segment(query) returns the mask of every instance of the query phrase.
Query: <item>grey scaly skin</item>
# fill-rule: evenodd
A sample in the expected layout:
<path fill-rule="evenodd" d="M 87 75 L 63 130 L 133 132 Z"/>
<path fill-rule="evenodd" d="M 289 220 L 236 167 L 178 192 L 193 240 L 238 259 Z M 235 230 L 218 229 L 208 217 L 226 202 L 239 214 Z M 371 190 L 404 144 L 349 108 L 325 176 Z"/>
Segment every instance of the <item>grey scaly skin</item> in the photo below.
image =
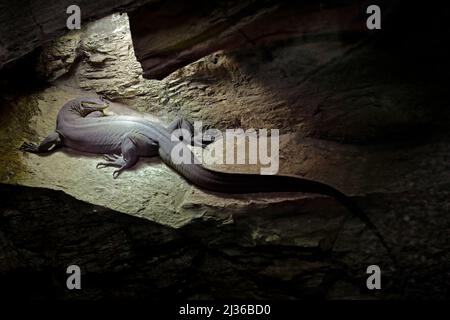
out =
<path fill-rule="evenodd" d="M 135 165 L 140 157 L 151 157 L 159 155 L 163 162 L 172 168 L 187 180 L 200 188 L 216 192 L 237 194 L 242 193 L 269 192 L 300 192 L 315 193 L 333 197 L 346 207 L 375 233 L 390 255 L 391 251 L 376 227 L 366 215 L 352 200 L 336 189 L 323 183 L 294 176 L 282 175 L 267 175 L 227 173 L 210 170 L 197 163 L 185 164 L 177 164 L 172 161 L 171 156 L 172 148 L 180 142 L 171 140 L 172 131 L 183 126 L 188 122 L 181 120 L 174 122 L 167 128 L 147 120 L 129 116 L 87 116 L 96 111 L 103 112 L 108 106 L 108 102 L 102 99 L 92 98 L 79 98 L 67 102 L 60 111 L 57 118 L 56 130 L 52 133 L 39 144 L 25 143 L 19 148 L 24 151 L 35 153 L 45 153 L 62 146 L 89 153 L 104 154 L 105 161 L 98 163 L 97 168 L 111 166 L 119 168 L 113 172 L 113 177 L 117 178 L 121 172 Z M 191 160 L 195 155 L 191 154 Z"/>

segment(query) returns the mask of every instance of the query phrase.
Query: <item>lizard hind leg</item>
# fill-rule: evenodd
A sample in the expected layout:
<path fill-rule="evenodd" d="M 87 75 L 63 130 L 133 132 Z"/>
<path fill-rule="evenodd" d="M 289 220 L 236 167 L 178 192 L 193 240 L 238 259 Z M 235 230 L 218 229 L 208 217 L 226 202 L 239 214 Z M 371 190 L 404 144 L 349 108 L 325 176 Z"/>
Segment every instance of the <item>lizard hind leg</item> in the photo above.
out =
<path fill-rule="evenodd" d="M 200 146 L 204 148 L 215 140 L 214 137 L 208 136 L 202 133 L 199 140 L 196 134 L 194 126 L 190 121 L 182 117 L 178 117 L 173 121 L 171 122 L 167 128 L 167 131 L 172 134 L 176 134 L 178 139 L 193 146 L 196 145 Z M 175 132 L 175 130 L 182 130 L 185 132 Z M 183 134 L 187 134 L 185 138 L 183 135 Z M 184 139 L 187 138 L 187 141 Z"/>
<path fill-rule="evenodd" d="M 60 136 L 57 132 L 53 132 L 44 139 L 40 144 L 36 144 L 28 142 L 24 142 L 20 147 L 19 150 L 26 152 L 35 153 L 44 153 L 54 151 L 57 147 L 61 146 L 61 140 Z"/>

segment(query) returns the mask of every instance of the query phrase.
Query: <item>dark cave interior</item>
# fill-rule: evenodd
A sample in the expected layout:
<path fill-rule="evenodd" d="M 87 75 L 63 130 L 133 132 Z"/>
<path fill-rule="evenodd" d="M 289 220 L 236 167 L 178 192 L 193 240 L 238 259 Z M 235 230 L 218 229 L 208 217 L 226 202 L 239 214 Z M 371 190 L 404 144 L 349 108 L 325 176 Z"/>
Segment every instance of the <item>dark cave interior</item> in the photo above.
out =
<path fill-rule="evenodd" d="M 89 1 L 62 1 L 56 2 L 30 1 L 0 2 L 0 188 L 0 271 L 1 295 L 10 298 L 77 300 L 108 298 L 255 299 L 449 299 L 450 276 L 450 114 L 448 97 L 450 6 L 426 7 L 402 1 L 270 1 L 183 1 L 179 0 Z M 275 128 L 280 130 L 280 173 L 301 176 L 333 185 L 354 200 L 369 216 L 392 249 L 399 263 L 396 267 L 373 233 L 331 198 L 314 194 L 288 193 L 225 195 L 207 192 L 189 184 L 157 159 L 145 159 L 118 179 L 112 179 L 110 170 L 96 170 L 99 157 L 65 149 L 45 156 L 22 153 L 17 148 L 26 140 L 37 142 L 54 129 L 57 114 L 63 103 L 77 96 L 106 96 L 114 113 L 137 116 L 166 125 L 178 116 L 201 121 L 210 128 Z M 375 264 L 383 268 L 383 290 L 377 293 L 366 288 L 366 267 Z M 382 30 L 367 30 L 365 9 L 370 2 L 383 8 Z M 83 272 L 83 290 L 68 291 L 66 287 L 66 266 L 78 264 Z M 82 29 L 67 31 L 65 8 L 73 2 L 82 8 Z M 257 172 L 257 165 L 215 165 L 213 169 L 231 172 Z"/>

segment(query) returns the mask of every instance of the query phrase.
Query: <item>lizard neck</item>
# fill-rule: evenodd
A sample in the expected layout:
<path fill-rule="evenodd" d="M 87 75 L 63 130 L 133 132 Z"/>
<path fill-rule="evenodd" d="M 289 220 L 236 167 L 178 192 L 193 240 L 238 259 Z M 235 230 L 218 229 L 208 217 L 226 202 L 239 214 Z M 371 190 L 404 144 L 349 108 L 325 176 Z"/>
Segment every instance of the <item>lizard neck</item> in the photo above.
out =
<path fill-rule="evenodd" d="M 82 118 L 80 100 L 78 99 L 73 99 L 64 104 L 64 105 L 60 110 L 57 117 L 57 123 L 71 122 L 74 120 Z"/>

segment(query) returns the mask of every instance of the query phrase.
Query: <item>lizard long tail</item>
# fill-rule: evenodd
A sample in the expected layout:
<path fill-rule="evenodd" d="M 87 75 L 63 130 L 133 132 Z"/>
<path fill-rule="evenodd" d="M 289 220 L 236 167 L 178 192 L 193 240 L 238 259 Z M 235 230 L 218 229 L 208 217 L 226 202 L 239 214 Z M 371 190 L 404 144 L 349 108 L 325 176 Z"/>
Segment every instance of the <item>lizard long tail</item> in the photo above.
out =
<path fill-rule="evenodd" d="M 312 180 L 302 178 L 297 176 L 281 175 L 265 175 L 234 173 L 228 173 L 210 170 L 199 164 L 174 164 L 171 159 L 169 154 L 160 149 L 160 155 L 163 161 L 175 170 L 190 182 L 199 187 L 210 191 L 233 194 L 237 194 L 263 192 L 297 192 L 314 193 L 329 196 L 335 199 L 348 209 L 351 213 L 359 219 L 374 233 L 393 261 L 397 266 L 397 261 L 390 247 L 386 242 L 378 229 L 361 208 L 350 198 L 338 190 L 327 184 Z"/>

